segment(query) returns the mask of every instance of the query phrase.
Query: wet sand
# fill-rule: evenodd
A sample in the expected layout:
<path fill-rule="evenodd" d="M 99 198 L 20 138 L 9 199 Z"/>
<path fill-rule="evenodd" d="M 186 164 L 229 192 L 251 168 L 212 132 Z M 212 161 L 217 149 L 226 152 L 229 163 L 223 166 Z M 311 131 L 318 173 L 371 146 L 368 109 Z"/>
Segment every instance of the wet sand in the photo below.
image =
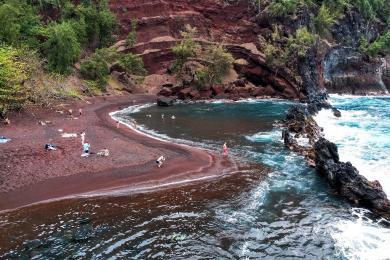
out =
<path fill-rule="evenodd" d="M 13 140 L 5 144 L 0 144 L 0 210 L 7 210 L 41 202 L 83 195 L 87 196 L 106 193 L 113 193 L 116 189 L 131 191 L 155 190 L 170 185 L 176 185 L 210 176 L 217 176 L 227 171 L 233 171 L 235 167 L 231 162 L 207 151 L 160 141 L 138 133 L 123 125 L 118 129 L 114 120 L 110 117 L 109 113 L 134 104 L 141 104 L 155 101 L 155 96 L 149 95 L 134 95 L 130 96 L 94 98 L 90 100 L 57 105 L 55 109 L 30 109 L 20 114 L 11 115 L 11 126 L 1 126 L 0 134 Z M 86 141 L 91 144 L 91 151 L 95 153 L 100 150 L 106 148 L 110 150 L 110 157 L 99 157 L 93 154 L 88 158 L 80 157 L 82 150 L 80 137 L 74 138 L 62 138 L 61 133 L 78 133 L 86 131 Z M 162 153 L 168 159 L 162 168 L 157 168 L 155 160 Z M 47 143 L 52 143 L 58 146 L 57 151 L 46 151 L 43 146 Z M 69 109 L 73 109 L 73 115 L 79 119 L 73 119 L 65 112 Z M 39 120 L 51 122 L 43 126 L 38 124 Z M 78 117 L 78 108 L 84 109 L 82 116 Z"/>

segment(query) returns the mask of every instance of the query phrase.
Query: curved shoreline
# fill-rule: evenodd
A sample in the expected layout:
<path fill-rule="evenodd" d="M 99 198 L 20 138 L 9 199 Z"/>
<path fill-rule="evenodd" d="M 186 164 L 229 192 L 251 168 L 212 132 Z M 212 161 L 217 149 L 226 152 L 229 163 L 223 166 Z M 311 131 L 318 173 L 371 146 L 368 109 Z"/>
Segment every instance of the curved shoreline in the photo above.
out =
<path fill-rule="evenodd" d="M 99 192 L 109 192 L 115 194 L 114 190 L 126 188 L 127 193 L 156 190 L 168 187 L 182 185 L 186 183 L 198 181 L 223 175 L 227 168 L 233 171 L 234 165 L 227 160 L 203 150 L 192 147 L 154 139 L 145 134 L 133 130 L 127 127 L 116 128 L 115 121 L 110 117 L 110 112 L 119 110 L 125 106 L 147 103 L 154 100 L 154 96 L 129 96 L 125 99 L 121 98 L 110 100 L 104 100 L 102 106 L 100 103 L 91 105 L 92 117 L 98 117 L 99 125 L 112 136 L 96 136 L 95 138 L 105 138 L 109 141 L 110 137 L 117 135 L 124 139 L 161 152 L 170 151 L 173 155 L 169 156 L 166 164 L 160 169 L 156 167 L 155 160 L 150 160 L 145 163 L 127 166 L 119 166 L 97 172 L 91 172 L 87 171 L 71 175 L 49 178 L 30 185 L 0 194 L 0 212 L 19 208 L 39 203 L 50 202 L 55 200 L 75 198 L 82 196 L 99 196 Z"/>

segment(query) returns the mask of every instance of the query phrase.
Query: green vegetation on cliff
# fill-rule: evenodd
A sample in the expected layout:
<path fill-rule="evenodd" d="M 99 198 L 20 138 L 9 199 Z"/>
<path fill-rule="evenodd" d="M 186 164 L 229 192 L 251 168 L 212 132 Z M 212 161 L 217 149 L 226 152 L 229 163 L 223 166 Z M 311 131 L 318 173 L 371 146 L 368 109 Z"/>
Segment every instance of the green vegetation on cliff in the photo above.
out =
<path fill-rule="evenodd" d="M 29 89 L 26 85 L 26 79 L 32 76 L 31 73 L 39 71 L 35 76 L 40 75 L 41 78 L 45 78 L 45 82 L 57 82 L 60 78 L 51 73 L 66 75 L 70 73 L 74 64 L 84 55 L 92 50 L 107 46 L 113 42 L 113 34 L 116 28 L 116 18 L 109 10 L 107 0 L 98 0 L 94 1 L 84 0 L 79 1 L 63 0 L 0 0 L 0 44 L 1 48 L 0 101 L 0 111 L 3 115 L 7 110 L 19 107 L 27 101 L 33 102 L 37 100 L 33 95 L 41 96 L 40 90 L 53 93 L 60 93 L 75 96 L 74 91 L 64 91 L 64 89 L 56 89 L 52 91 L 48 91 L 49 85 L 42 89 L 35 85 L 35 89 Z M 90 67 L 94 65 L 99 68 L 96 72 L 99 83 L 105 82 L 101 74 L 103 63 L 98 63 L 95 56 L 90 59 L 95 62 Z M 33 58 L 35 62 L 29 62 L 25 59 Z M 59 84 L 53 84 L 53 88 L 57 88 Z M 54 80 L 47 80 L 49 78 Z"/>
<path fill-rule="evenodd" d="M 28 61 L 27 61 L 24 50 L 15 48 L 8 46 L 1 46 L 0 49 L 0 115 L 4 115 L 8 110 L 13 109 L 17 109 L 21 107 L 26 100 L 26 92 L 22 88 L 25 81 L 29 78 L 30 74 Z"/>
<path fill-rule="evenodd" d="M 314 48 L 323 40 L 331 44 L 339 44 L 343 37 L 342 32 L 338 32 L 339 36 L 332 33 L 336 30 L 338 24 L 346 21 L 346 19 L 353 19 L 349 23 L 356 23 L 349 26 L 360 26 L 359 18 L 367 29 L 359 29 L 362 36 L 360 50 L 372 57 L 382 54 L 390 53 L 389 49 L 390 0 L 297 0 L 253 0 L 253 5 L 258 11 L 258 15 L 264 17 L 271 17 L 273 26 L 273 30 L 272 37 L 264 38 L 260 35 L 260 39 L 268 64 L 276 68 L 289 67 L 293 70 L 297 70 L 297 65 L 299 57 L 304 57 L 309 49 Z M 382 35 L 368 31 L 370 27 L 377 28 Z M 356 40 L 347 39 L 355 42 L 351 46 L 356 46 Z M 377 34 L 377 38 L 371 38 Z M 367 37 L 371 37 L 369 41 Z"/>
<path fill-rule="evenodd" d="M 223 79 L 229 72 L 232 67 L 234 60 L 233 56 L 221 45 L 211 45 L 206 48 L 202 48 L 200 44 L 195 39 L 197 29 L 186 24 L 184 31 L 181 31 L 182 40 L 171 49 L 176 56 L 176 59 L 173 65 L 173 70 L 177 72 L 177 76 L 181 77 L 182 71 L 186 63 L 192 59 L 197 62 L 203 63 L 202 67 L 195 70 L 198 85 L 212 85 L 217 83 L 221 83 Z"/>

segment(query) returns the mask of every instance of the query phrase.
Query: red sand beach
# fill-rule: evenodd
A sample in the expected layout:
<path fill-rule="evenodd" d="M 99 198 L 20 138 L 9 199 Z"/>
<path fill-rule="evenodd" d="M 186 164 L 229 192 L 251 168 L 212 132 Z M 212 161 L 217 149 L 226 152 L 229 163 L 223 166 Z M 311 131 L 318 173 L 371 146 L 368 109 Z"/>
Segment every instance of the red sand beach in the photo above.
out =
<path fill-rule="evenodd" d="M 233 167 L 230 162 L 206 151 L 180 145 L 160 141 L 138 133 L 122 125 L 118 130 L 116 124 L 110 117 L 109 113 L 134 104 L 154 102 L 156 96 L 146 95 L 134 95 L 117 97 L 102 97 L 66 104 L 58 104 L 55 109 L 43 109 L 35 108 L 11 116 L 11 126 L 0 126 L 0 134 L 13 140 L 4 144 L 0 144 L 0 210 L 11 209 L 35 203 L 77 195 L 125 187 L 129 190 L 154 189 L 170 184 L 191 180 L 213 175 L 221 175 L 224 169 Z M 88 158 L 81 158 L 82 149 L 80 138 L 63 138 L 60 134 L 67 133 L 78 133 L 86 131 L 86 141 L 90 143 L 92 153 L 105 148 L 109 149 L 110 157 L 97 157 L 95 153 Z M 161 169 L 157 168 L 155 159 L 162 154 L 168 159 Z M 58 146 L 57 151 L 45 151 L 44 146 L 47 142 Z M 68 109 L 72 109 L 74 117 L 79 119 L 73 119 L 66 113 Z M 83 115 L 78 117 L 78 108 L 83 108 Z M 45 125 L 38 124 L 39 120 L 51 122 Z"/>

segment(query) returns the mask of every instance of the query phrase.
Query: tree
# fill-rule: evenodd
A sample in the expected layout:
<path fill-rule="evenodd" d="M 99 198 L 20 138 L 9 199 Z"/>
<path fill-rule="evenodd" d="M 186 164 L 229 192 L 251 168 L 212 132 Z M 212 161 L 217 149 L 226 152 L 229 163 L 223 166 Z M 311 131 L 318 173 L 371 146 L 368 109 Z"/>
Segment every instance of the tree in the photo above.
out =
<path fill-rule="evenodd" d="M 69 22 L 63 22 L 59 24 L 54 24 L 49 27 L 47 35 L 48 39 L 44 44 L 44 49 L 47 56 L 48 64 L 48 68 L 53 72 L 64 74 L 68 73 L 71 66 L 78 60 L 80 53 L 81 49 L 80 44 L 78 41 L 77 36 L 72 26 Z"/>
<path fill-rule="evenodd" d="M 34 37 L 34 30 L 41 25 L 39 18 L 32 6 L 27 4 L 24 0 L 15 1 L 8 0 L 0 4 L 0 41 L 8 44 L 15 45 L 21 45 L 22 42 L 31 42 L 29 38 Z"/>
<path fill-rule="evenodd" d="M 335 17 L 331 14 L 330 9 L 324 4 L 322 4 L 317 15 L 314 19 L 314 24 L 316 31 L 320 36 L 324 36 L 328 33 L 330 28 L 333 26 L 336 21 Z"/>
<path fill-rule="evenodd" d="M 102 89 L 104 89 L 107 82 L 110 71 L 108 66 L 103 56 L 98 53 L 94 53 L 90 58 L 84 61 L 81 65 L 80 72 L 84 79 L 88 80 L 92 80 L 96 82 L 98 86 Z"/>
<path fill-rule="evenodd" d="M 134 54 L 130 53 L 128 53 L 119 58 L 118 62 L 121 67 L 126 70 L 126 72 L 132 75 L 145 76 L 147 73 L 146 69 L 144 68 L 144 64 L 142 58 Z"/>
<path fill-rule="evenodd" d="M 233 56 L 221 45 L 215 45 L 217 46 L 212 46 L 208 48 L 206 52 L 202 55 L 207 62 L 207 65 L 205 69 L 198 72 L 197 74 L 198 80 L 201 84 L 212 85 L 217 83 L 221 83 L 223 79 L 229 72 L 232 67 L 234 60 Z"/>
<path fill-rule="evenodd" d="M 9 110 L 19 108 L 23 105 L 26 100 L 26 93 L 22 86 L 24 82 L 29 78 L 29 70 L 28 63 L 24 60 L 25 56 L 22 50 L 18 49 L 8 46 L 1 46 L 0 49 L 0 116 L 4 116 Z"/>
<path fill-rule="evenodd" d="M 390 54 L 390 31 L 389 29 L 386 33 L 376 39 L 374 42 L 370 43 L 364 38 L 361 39 L 360 46 L 360 50 L 365 53 L 372 57 L 374 57 L 378 56 L 380 52 L 387 53 L 385 54 Z"/>
<path fill-rule="evenodd" d="M 79 17 L 84 19 L 86 26 L 86 31 L 87 37 L 90 43 L 91 47 L 95 48 L 100 47 L 104 47 L 108 45 L 112 42 L 112 35 L 116 27 L 116 21 L 115 17 L 109 10 L 107 6 L 103 5 L 95 4 L 91 4 L 87 5 L 83 4 L 78 7 L 78 13 Z"/>
<path fill-rule="evenodd" d="M 179 72 L 180 76 L 183 66 L 188 59 L 192 57 L 195 57 L 197 52 L 200 48 L 199 44 L 194 41 L 194 38 L 197 32 L 197 29 L 190 26 L 191 25 L 186 25 L 185 30 L 180 32 L 181 36 L 182 36 L 182 40 L 178 45 L 174 46 L 172 50 L 176 57 L 176 59 L 173 65 L 174 70 Z"/>
<path fill-rule="evenodd" d="M 296 55 L 299 57 L 301 57 L 305 56 L 308 50 L 315 44 L 316 40 L 316 36 L 312 34 L 308 31 L 307 27 L 301 27 L 296 31 L 295 36 L 296 37 L 291 37 L 288 39 L 287 50 L 286 49 L 285 54 L 288 58 L 289 57 Z"/>

